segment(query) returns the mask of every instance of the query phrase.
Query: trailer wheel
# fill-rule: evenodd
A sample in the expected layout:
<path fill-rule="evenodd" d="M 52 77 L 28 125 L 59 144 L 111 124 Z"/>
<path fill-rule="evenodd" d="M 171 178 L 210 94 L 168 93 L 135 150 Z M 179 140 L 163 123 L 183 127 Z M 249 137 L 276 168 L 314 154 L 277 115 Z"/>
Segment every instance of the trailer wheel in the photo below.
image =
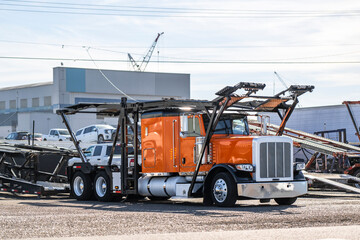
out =
<path fill-rule="evenodd" d="M 104 142 L 104 138 L 103 135 L 99 135 L 98 137 L 98 141 L 99 143 L 103 143 Z"/>
<path fill-rule="evenodd" d="M 274 199 L 277 204 L 280 205 L 291 205 L 298 199 L 295 197 L 293 198 L 276 198 Z"/>
<path fill-rule="evenodd" d="M 360 169 L 358 169 L 358 170 L 354 172 L 353 176 L 359 178 L 360 178 Z M 360 183 L 356 183 L 353 185 L 357 188 L 360 188 Z"/>
<path fill-rule="evenodd" d="M 216 174 L 214 178 L 212 180 L 211 189 L 211 193 L 212 199 L 216 206 L 225 207 L 230 207 L 234 206 L 237 199 L 236 185 L 234 180 L 228 174 L 224 172 L 219 172 L 221 173 Z"/>
<path fill-rule="evenodd" d="M 103 171 L 101 171 L 95 176 L 94 183 L 94 191 L 96 199 L 99 201 L 107 202 L 112 200 L 113 198 L 113 196 L 111 192 L 110 184 L 110 180 L 107 174 Z"/>
<path fill-rule="evenodd" d="M 87 200 L 91 199 L 92 195 L 92 184 L 90 176 L 87 175 L 82 172 L 79 171 L 75 173 L 71 183 L 71 194 L 78 200 Z"/>

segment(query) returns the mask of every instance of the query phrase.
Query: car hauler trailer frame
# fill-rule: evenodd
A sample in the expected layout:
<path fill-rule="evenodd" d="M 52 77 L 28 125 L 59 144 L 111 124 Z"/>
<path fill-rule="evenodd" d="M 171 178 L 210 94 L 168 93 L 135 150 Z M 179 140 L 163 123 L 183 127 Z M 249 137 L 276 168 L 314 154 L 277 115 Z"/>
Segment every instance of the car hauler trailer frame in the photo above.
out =
<path fill-rule="evenodd" d="M 65 168 L 68 159 L 78 156 L 77 152 L 61 148 L 52 147 L 36 146 L 21 144 L 10 144 L 2 143 L 0 146 L 0 190 L 20 194 L 37 194 L 38 196 L 55 195 L 59 193 L 67 193 L 71 190 L 65 174 Z"/>
<path fill-rule="evenodd" d="M 165 99 L 156 101 L 128 103 L 126 98 L 121 98 L 121 104 L 80 103 L 57 111 L 71 134 L 71 138 L 83 162 L 68 167 L 67 171 L 73 194 L 79 200 L 90 199 L 93 193 L 98 200 L 109 201 L 114 196 L 124 196 L 135 195 L 146 196 L 152 199 L 167 199 L 171 197 L 203 197 L 205 205 L 210 205 L 214 203 L 218 206 L 233 206 L 237 199 L 244 198 L 258 199 L 264 202 L 274 199 L 279 204 L 292 204 L 298 196 L 307 193 L 307 183 L 298 166 L 293 166 L 292 145 L 291 139 L 279 136 L 271 137 L 250 136 L 246 117 L 249 112 L 278 112 L 282 119 L 281 129 L 283 129 L 297 103 L 300 95 L 313 90 L 313 86 L 293 86 L 272 97 L 254 95 L 264 88 L 265 84 L 241 82 L 234 86 L 228 86 L 217 92 L 217 98 L 211 101 Z M 115 136 L 120 132 L 121 164 L 113 164 L 112 159 L 118 138 L 114 138 L 112 149 L 107 166 L 91 165 L 87 160 L 70 126 L 66 116 L 77 113 L 92 113 L 109 116 L 118 116 L 118 123 Z M 127 148 L 134 147 L 135 166 L 130 166 Z M 128 126 L 132 129 L 132 145 L 129 141 Z M 139 139 L 138 128 L 141 117 L 141 139 Z M 240 89 L 246 92 L 241 95 L 234 94 Z M 141 163 L 136 161 L 141 153 Z M 253 99 L 249 101 L 241 102 L 245 99 Z M 288 101 L 294 101 L 289 106 Z"/>

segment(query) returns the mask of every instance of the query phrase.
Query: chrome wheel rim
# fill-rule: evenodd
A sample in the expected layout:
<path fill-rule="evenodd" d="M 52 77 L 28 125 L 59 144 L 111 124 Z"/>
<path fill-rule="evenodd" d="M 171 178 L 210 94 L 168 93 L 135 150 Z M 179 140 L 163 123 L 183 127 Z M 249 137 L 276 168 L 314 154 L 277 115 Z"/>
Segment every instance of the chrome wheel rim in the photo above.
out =
<path fill-rule="evenodd" d="M 81 196 L 83 194 L 84 190 L 84 183 L 83 179 L 79 176 L 78 176 L 74 179 L 74 183 L 73 185 L 74 189 L 74 193 L 78 196 Z"/>
<path fill-rule="evenodd" d="M 101 176 L 97 178 L 95 186 L 97 195 L 100 197 L 104 197 L 106 193 L 107 189 L 106 179 L 105 181 L 104 177 Z"/>
<path fill-rule="evenodd" d="M 225 201 L 227 197 L 228 191 L 226 181 L 222 179 L 217 179 L 215 183 L 213 189 L 213 194 L 216 200 L 217 201 L 221 203 Z"/>

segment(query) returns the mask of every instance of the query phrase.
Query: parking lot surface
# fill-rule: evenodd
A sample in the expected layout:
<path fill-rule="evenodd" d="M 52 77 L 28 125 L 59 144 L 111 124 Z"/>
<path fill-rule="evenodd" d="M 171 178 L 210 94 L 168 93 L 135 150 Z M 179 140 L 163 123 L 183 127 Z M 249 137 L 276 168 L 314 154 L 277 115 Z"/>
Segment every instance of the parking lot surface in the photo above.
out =
<path fill-rule="evenodd" d="M 22 196 L 15 196 L 9 193 L 0 193 L 0 239 L 49 238 L 60 238 L 78 237 L 76 239 L 101 239 L 95 236 L 108 236 L 103 239 L 133 239 L 146 236 L 150 239 L 176 239 L 184 238 L 201 239 L 221 239 L 226 236 L 233 233 L 237 235 L 246 231 L 260 230 L 259 234 L 265 230 L 265 237 L 267 232 L 285 236 L 278 233 L 291 228 L 295 235 L 299 236 L 294 229 L 308 228 L 308 232 L 315 231 L 322 231 L 321 239 L 359 239 L 360 234 L 353 231 L 360 228 L 360 195 L 341 192 L 319 191 L 311 191 L 308 195 L 298 199 L 293 206 L 278 206 L 273 200 L 269 203 L 261 203 L 255 200 L 238 201 L 236 207 L 230 208 L 207 207 L 202 205 L 201 199 L 172 200 L 159 202 L 152 202 L 148 200 L 134 201 L 125 201 L 106 203 L 92 201 L 80 202 L 65 196 L 58 196 L 38 199 L 32 195 Z M 307 239 L 320 239 L 320 237 L 313 238 L 317 235 L 310 235 Z M 338 233 L 341 227 L 345 228 L 344 233 Z M 258 239 L 259 235 L 249 233 Z M 337 226 L 336 228 L 324 228 L 322 227 Z M 349 231 L 353 232 L 349 235 L 345 235 Z M 206 238 L 201 238 L 204 234 Z"/>

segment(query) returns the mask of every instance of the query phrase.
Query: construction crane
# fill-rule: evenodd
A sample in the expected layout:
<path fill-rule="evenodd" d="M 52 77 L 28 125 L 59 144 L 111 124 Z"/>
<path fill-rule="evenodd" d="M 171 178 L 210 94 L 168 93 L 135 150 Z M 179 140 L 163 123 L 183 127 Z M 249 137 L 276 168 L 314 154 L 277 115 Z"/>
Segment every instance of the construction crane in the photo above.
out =
<path fill-rule="evenodd" d="M 158 34 L 151 46 L 147 53 L 143 58 L 143 62 L 142 60 L 141 64 L 138 64 L 131 55 L 132 54 L 128 53 L 128 57 L 131 64 L 134 69 L 134 70 L 139 71 L 145 71 L 146 67 L 150 60 L 157 43 L 160 36 L 164 34 L 164 32 L 160 32 L 162 33 L 158 33 Z"/>

